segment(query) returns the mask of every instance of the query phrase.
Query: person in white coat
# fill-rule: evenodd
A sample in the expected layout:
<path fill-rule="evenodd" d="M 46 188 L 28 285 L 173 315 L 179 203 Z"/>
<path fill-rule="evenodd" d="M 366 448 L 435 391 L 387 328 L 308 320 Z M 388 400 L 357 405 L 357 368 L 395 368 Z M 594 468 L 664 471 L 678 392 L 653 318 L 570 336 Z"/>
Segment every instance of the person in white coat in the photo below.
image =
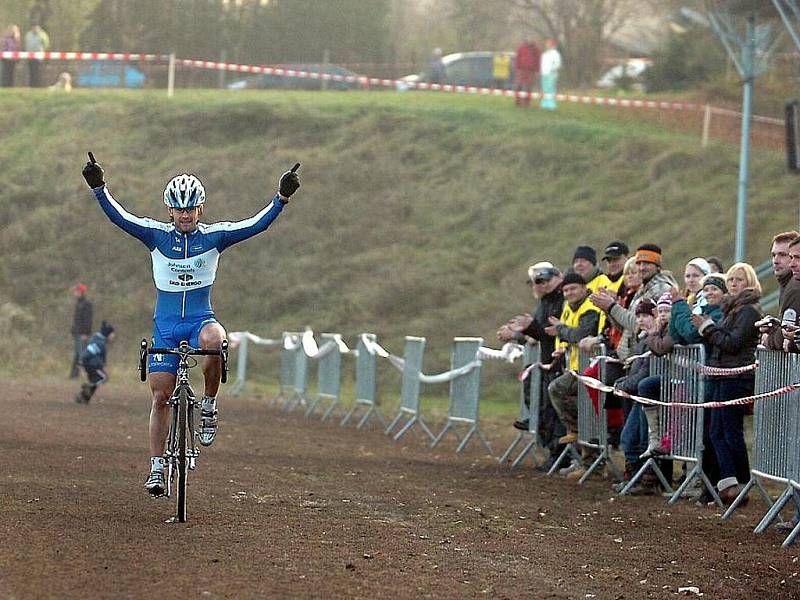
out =
<path fill-rule="evenodd" d="M 540 61 L 540 76 L 542 96 L 540 107 L 544 109 L 553 110 L 556 108 L 556 91 L 557 87 L 558 73 L 562 65 L 562 61 L 561 56 L 557 48 L 557 41 L 549 38 L 546 42 L 546 50 L 542 53 Z"/>

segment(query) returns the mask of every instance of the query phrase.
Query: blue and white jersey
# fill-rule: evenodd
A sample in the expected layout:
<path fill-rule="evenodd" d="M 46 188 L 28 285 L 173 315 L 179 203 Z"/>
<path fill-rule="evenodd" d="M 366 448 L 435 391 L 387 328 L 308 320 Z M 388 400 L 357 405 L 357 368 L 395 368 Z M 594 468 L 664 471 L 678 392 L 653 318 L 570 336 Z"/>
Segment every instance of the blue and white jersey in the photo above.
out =
<path fill-rule="evenodd" d="M 199 224 L 193 232 L 184 235 L 174 224 L 136 216 L 125 210 L 112 196 L 105 185 L 93 190 L 102 209 L 113 223 L 145 244 L 150 251 L 157 296 L 154 315 L 154 319 L 195 319 L 214 315 L 211 303 L 211 288 L 215 280 L 220 253 L 229 246 L 247 239 L 267 229 L 282 211 L 283 206 L 277 194 L 268 205 L 251 218 L 235 222 L 221 222 L 209 225 Z"/>

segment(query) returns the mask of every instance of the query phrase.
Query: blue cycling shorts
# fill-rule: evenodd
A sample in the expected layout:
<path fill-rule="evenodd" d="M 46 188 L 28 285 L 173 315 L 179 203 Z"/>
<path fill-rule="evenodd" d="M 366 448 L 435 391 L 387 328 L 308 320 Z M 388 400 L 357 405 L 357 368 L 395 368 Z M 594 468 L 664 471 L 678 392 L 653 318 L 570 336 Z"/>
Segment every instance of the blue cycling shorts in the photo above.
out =
<path fill-rule="evenodd" d="M 187 341 L 191 348 L 200 348 L 199 337 L 201 330 L 205 325 L 218 322 L 214 316 L 203 316 L 194 320 L 190 319 L 172 320 L 154 320 L 152 343 L 153 347 L 164 348 L 178 348 L 181 341 Z M 147 368 L 151 372 L 164 372 L 176 374 L 180 358 L 176 355 L 154 355 L 150 354 Z"/>

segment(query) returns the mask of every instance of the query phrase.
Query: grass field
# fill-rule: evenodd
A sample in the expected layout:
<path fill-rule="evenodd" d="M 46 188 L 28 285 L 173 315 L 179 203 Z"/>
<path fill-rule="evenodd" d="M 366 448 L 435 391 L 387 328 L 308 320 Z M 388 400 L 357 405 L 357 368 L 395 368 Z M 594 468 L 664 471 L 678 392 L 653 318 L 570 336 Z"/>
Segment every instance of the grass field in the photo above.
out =
<path fill-rule="evenodd" d="M 350 342 L 359 331 L 374 331 L 386 348 L 400 354 L 404 334 L 428 337 L 427 373 L 447 369 L 450 340 L 456 335 L 479 335 L 492 344 L 495 328 L 508 316 L 533 306 L 524 282 L 527 264 L 547 259 L 566 267 L 577 244 L 602 245 L 619 238 L 634 246 L 649 240 L 663 245 L 667 266 L 680 272 L 685 261 L 698 253 L 732 259 L 738 149 L 721 143 L 702 150 L 695 137 L 624 118 L 601 107 L 565 105 L 555 113 L 516 110 L 509 99 L 409 93 L 248 93 L 180 90 L 171 102 L 160 92 L 76 92 L 67 96 L 19 90 L 0 92 L 0 253 L 0 332 L 7 341 L 0 351 L 2 373 L 67 369 L 71 307 L 70 285 L 79 279 L 89 284 L 97 318 L 109 318 L 119 327 L 119 341 L 111 356 L 112 370 L 129 375 L 138 338 L 148 335 L 153 293 L 147 250 L 107 222 L 79 174 L 90 148 L 105 167 L 110 190 L 133 213 L 163 218 L 161 194 L 167 178 L 183 170 L 199 174 L 208 192 L 207 221 L 242 219 L 256 212 L 272 194 L 281 171 L 301 160 L 302 190 L 267 234 L 225 252 L 214 293 L 218 315 L 229 331 L 247 329 L 265 337 L 304 327 L 343 333 Z M 780 152 L 755 151 L 748 223 L 748 257 L 754 264 L 766 259 L 772 233 L 797 226 L 796 180 L 785 174 Z M 487 394 L 507 398 L 516 389 L 505 368 L 487 371 Z M 251 366 L 251 375 L 270 374 L 271 360 L 266 353 Z"/>

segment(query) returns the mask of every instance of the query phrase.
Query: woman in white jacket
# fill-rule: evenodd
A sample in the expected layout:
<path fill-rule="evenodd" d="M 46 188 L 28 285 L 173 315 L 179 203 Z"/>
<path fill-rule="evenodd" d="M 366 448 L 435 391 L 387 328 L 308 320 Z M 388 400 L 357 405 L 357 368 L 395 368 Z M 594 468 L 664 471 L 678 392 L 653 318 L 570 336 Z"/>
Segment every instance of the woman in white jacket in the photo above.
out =
<path fill-rule="evenodd" d="M 562 64 L 561 56 L 557 48 L 557 43 L 555 39 L 548 39 L 546 42 L 546 50 L 542 53 L 540 61 L 540 72 L 542 96 L 540 107 L 544 109 L 553 110 L 556 108 L 556 94 L 558 74 Z"/>

